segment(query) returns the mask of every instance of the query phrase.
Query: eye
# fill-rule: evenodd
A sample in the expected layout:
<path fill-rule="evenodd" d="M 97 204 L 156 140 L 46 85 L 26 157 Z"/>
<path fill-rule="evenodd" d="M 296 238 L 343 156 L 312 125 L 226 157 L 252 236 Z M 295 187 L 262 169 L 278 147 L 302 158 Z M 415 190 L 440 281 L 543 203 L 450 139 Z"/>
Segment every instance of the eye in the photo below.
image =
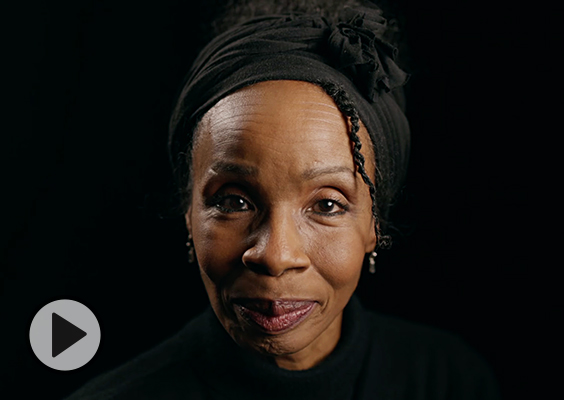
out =
<path fill-rule="evenodd" d="M 215 202 L 215 206 L 219 209 L 224 212 L 239 212 L 250 211 L 254 210 L 254 209 L 250 202 L 240 196 L 236 195 L 226 195 L 218 198 Z"/>
<path fill-rule="evenodd" d="M 339 215 L 343 214 L 347 211 L 348 207 L 339 202 L 339 201 L 327 198 L 320 200 L 312 207 L 312 211 L 317 214 L 324 215 Z"/>

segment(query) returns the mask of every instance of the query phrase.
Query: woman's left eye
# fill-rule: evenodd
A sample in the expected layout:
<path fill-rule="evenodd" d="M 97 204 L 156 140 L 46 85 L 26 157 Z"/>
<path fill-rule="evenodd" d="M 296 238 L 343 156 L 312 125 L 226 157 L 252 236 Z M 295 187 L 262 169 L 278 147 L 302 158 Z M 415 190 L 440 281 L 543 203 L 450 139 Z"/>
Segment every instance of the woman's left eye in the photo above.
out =
<path fill-rule="evenodd" d="M 328 215 L 339 215 L 345 213 L 347 209 L 347 207 L 339 202 L 335 200 L 329 199 L 322 199 L 315 204 L 312 208 L 313 212 L 317 214 Z"/>

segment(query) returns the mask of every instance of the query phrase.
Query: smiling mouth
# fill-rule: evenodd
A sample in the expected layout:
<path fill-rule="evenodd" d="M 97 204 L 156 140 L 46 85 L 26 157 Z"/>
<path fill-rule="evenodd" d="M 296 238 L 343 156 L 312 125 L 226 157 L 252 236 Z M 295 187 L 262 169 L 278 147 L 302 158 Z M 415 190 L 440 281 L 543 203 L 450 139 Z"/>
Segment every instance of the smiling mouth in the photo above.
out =
<path fill-rule="evenodd" d="M 275 334 L 286 332 L 296 327 L 308 317 L 315 307 L 316 301 L 296 300 L 274 300 L 252 299 L 238 299 L 234 301 L 234 309 L 241 317 L 266 333 Z"/>

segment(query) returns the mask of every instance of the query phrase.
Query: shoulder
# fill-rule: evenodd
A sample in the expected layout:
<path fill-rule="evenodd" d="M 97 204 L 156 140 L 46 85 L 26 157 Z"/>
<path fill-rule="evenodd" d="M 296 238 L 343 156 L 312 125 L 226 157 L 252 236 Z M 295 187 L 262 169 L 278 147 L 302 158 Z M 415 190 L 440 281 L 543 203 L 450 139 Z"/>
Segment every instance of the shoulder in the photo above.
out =
<path fill-rule="evenodd" d="M 475 399 L 491 400 L 500 398 L 494 373 L 483 357 L 457 335 L 432 327 L 373 312 L 367 312 L 367 316 L 371 338 L 371 358 L 379 360 L 379 366 L 386 365 L 379 371 L 388 377 L 388 382 L 394 382 L 397 391 L 405 393 L 406 398 L 460 399 L 458 400 Z"/>
<path fill-rule="evenodd" d="M 200 326 L 204 324 L 204 313 L 187 324 L 180 332 L 148 351 L 120 366 L 92 380 L 64 400 L 107 400 L 150 399 L 158 398 L 163 400 L 174 399 L 181 395 L 197 400 L 201 394 L 201 389 L 194 373 L 194 367 L 197 363 L 198 351 L 197 340 L 193 340 L 199 333 Z"/>

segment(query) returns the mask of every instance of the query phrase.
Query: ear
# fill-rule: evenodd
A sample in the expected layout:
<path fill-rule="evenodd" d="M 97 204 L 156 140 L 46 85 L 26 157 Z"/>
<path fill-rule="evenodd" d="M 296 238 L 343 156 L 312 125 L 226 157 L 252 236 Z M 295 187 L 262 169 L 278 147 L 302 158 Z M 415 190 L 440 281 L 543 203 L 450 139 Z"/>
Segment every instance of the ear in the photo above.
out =
<path fill-rule="evenodd" d="M 371 221 L 371 227 L 369 231 L 369 235 L 366 241 L 365 252 L 366 253 L 370 253 L 374 250 L 376 246 L 378 241 L 376 233 L 376 230 L 374 226 L 374 218 L 372 218 Z M 379 223 L 378 225 L 378 230 L 379 228 Z"/>
<path fill-rule="evenodd" d="M 190 233 L 192 232 L 191 213 L 192 209 L 191 204 L 188 208 L 188 209 L 184 216 L 185 217 L 185 221 L 188 232 Z"/>

